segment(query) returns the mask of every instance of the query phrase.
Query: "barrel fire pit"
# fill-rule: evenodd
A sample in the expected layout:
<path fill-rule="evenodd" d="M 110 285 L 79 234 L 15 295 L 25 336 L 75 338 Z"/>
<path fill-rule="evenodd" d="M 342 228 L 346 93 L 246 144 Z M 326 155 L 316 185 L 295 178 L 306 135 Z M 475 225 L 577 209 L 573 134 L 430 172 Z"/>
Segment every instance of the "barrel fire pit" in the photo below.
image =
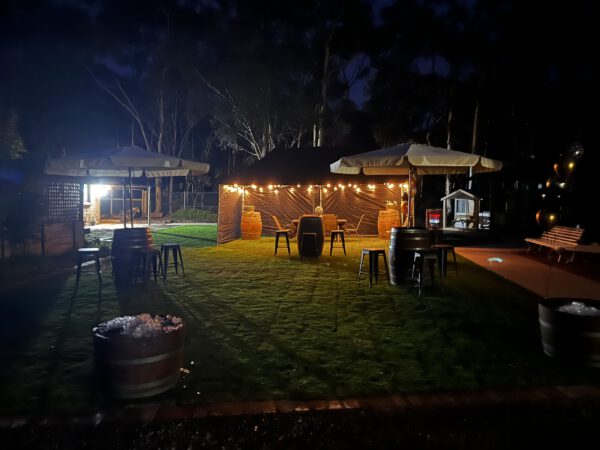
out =
<path fill-rule="evenodd" d="M 600 367 L 600 300 L 559 298 L 549 298 L 541 301 L 538 306 L 539 320 L 543 349 L 545 354 L 552 357 L 564 359 L 594 367 Z"/>
<path fill-rule="evenodd" d="M 151 232 L 149 228 L 126 228 L 114 230 L 111 252 L 111 256 L 114 282 L 117 287 L 124 287 L 130 285 L 133 277 L 136 263 L 137 253 L 141 248 L 151 248 L 153 244 L 153 240 Z"/>
<path fill-rule="evenodd" d="M 390 234 L 389 256 L 390 276 L 390 280 L 391 284 L 396 286 L 400 285 L 403 278 L 406 278 L 408 272 L 412 267 L 415 251 L 431 249 L 431 231 L 426 229 L 416 228 L 408 228 L 392 227 Z"/>
<path fill-rule="evenodd" d="M 127 399 L 148 397 L 162 393 L 175 386 L 178 381 L 183 356 L 184 334 L 184 324 L 180 318 L 169 315 L 161 315 L 139 314 L 141 315 L 119 317 L 101 324 L 93 329 L 93 334 L 96 368 L 108 393 L 114 397 Z"/>

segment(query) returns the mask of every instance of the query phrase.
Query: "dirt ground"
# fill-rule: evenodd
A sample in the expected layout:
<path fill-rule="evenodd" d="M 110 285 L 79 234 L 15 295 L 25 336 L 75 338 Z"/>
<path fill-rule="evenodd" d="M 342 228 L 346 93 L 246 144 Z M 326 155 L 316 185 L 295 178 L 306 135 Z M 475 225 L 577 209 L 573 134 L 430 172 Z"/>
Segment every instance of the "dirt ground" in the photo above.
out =
<path fill-rule="evenodd" d="M 3 443 L 2 448 L 83 449 L 138 449 L 161 448 L 186 449 L 202 448 L 219 449 L 340 449 L 353 448 L 370 449 L 393 448 L 420 449 L 597 449 L 600 429 L 597 425 L 600 411 L 600 405 L 582 407 L 564 406 L 543 407 L 536 405 L 516 408 L 485 408 L 462 411 L 431 411 L 408 415 L 397 411 L 373 411 L 365 410 L 256 415 L 229 417 L 210 417 L 192 420 L 142 424 L 120 423 L 100 423 L 96 425 L 79 425 L 72 423 L 58 427 L 52 426 L 26 426 L 0 431 L 0 439 Z"/>

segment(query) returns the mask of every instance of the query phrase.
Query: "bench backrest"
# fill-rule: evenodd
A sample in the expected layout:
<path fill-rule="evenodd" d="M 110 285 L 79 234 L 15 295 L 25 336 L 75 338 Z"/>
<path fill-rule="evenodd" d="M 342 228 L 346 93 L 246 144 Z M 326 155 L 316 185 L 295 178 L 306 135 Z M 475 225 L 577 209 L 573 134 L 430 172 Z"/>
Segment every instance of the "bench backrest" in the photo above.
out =
<path fill-rule="evenodd" d="M 542 239 L 546 240 L 554 245 L 567 246 L 574 246 L 578 244 L 585 230 L 580 228 L 575 228 L 563 226 L 555 226 L 548 231 L 543 232 Z"/>

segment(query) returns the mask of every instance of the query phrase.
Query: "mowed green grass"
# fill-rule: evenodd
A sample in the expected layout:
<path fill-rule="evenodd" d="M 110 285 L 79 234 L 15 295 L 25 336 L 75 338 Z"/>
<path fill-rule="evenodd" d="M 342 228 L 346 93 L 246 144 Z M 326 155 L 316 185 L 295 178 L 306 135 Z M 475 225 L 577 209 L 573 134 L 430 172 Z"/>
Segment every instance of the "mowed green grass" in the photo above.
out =
<path fill-rule="evenodd" d="M 74 292 L 75 274 L 67 274 L 48 283 L 6 294 L 0 303 L 6 324 L 0 332 L 5 363 L 0 369 L 0 412 L 90 412 L 114 404 L 97 390 L 93 367 L 92 327 L 115 316 L 145 312 L 180 315 L 187 325 L 184 368 L 188 370 L 175 388 L 152 401 L 181 404 L 199 404 L 218 401 L 261 399 L 326 399 L 406 392 L 439 392 L 580 383 L 596 380 L 595 372 L 559 363 L 542 355 L 537 320 L 537 298 L 502 279 L 461 259 L 458 276 L 450 271 L 444 289 L 427 287 L 420 298 L 407 286 L 389 287 L 381 280 L 370 289 L 367 282 L 356 283 L 361 248 L 384 245 L 379 239 L 347 239 L 348 257 L 336 249 L 333 257 L 325 254 L 318 259 L 299 258 L 293 241 L 291 258 L 285 251 L 273 257 L 273 237 L 254 241 L 235 241 L 221 246 L 184 246 L 185 274 L 169 272 L 167 281 L 119 292 L 114 289 L 109 266 L 105 264 L 102 291 L 93 272 L 84 273 L 78 290 Z M 204 236 L 212 231 L 188 229 L 190 239 Z M 168 240 L 184 233 L 183 229 L 172 229 Z"/>

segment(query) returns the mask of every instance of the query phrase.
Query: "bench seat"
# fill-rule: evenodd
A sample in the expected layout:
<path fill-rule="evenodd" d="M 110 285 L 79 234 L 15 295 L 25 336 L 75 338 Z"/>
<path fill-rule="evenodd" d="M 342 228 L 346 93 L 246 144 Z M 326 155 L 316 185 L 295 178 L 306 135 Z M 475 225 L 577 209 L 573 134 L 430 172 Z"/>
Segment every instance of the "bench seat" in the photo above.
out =
<path fill-rule="evenodd" d="M 536 246 L 539 252 L 542 248 L 549 248 L 548 259 L 554 251 L 558 255 L 558 261 L 560 262 L 564 252 L 571 252 L 571 258 L 565 262 L 572 262 L 578 246 L 584 232 L 584 229 L 562 226 L 555 226 L 548 231 L 543 232 L 539 238 L 526 238 L 525 241 L 529 246 L 527 251 L 531 251 Z"/>

